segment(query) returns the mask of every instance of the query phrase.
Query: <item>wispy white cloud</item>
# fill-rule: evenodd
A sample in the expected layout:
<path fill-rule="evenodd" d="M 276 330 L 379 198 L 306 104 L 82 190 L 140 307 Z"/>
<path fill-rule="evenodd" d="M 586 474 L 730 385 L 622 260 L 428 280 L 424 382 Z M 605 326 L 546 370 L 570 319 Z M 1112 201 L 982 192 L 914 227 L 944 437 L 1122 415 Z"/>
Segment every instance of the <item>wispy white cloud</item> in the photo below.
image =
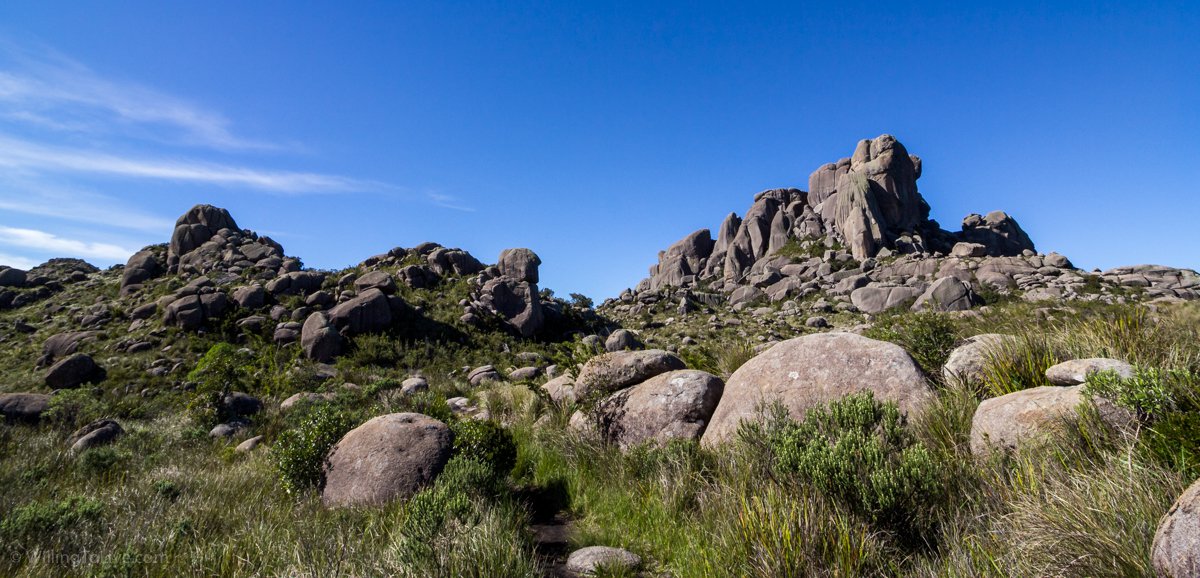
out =
<path fill-rule="evenodd" d="M 275 171 L 190 160 L 178 160 L 123 156 L 84 149 L 45 145 L 0 135 L 0 167 L 17 168 L 55 172 L 64 171 L 131 178 L 190 182 L 228 186 L 238 186 L 278 193 L 316 193 L 377 191 L 391 188 L 382 183 L 320 173 L 285 171 Z"/>
<path fill-rule="evenodd" d="M 466 212 L 474 212 L 476 209 L 465 204 L 458 198 L 450 195 L 432 192 L 427 192 L 426 197 L 433 205 L 445 208 Z"/>
<path fill-rule="evenodd" d="M 103 77 L 84 65 L 46 47 L 28 48 L 9 42 L 0 42 L 0 102 L 8 109 L 5 117 L 59 130 L 110 132 L 119 132 L 141 126 L 172 131 L 180 143 L 226 150 L 260 150 L 282 148 L 276 144 L 241 137 L 233 133 L 229 118 L 183 99 L 130 82 L 123 82 Z"/>
<path fill-rule="evenodd" d="M 14 267 L 20 269 L 27 270 L 39 264 L 37 261 L 27 258 L 27 257 L 0 252 L 0 266 Z"/>
<path fill-rule="evenodd" d="M 40 230 L 0 226 L 0 245 L 24 248 L 52 255 L 66 255 L 115 261 L 124 260 L 135 251 L 112 244 L 83 241 L 65 238 Z"/>
<path fill-rule="evenodd" d="M 17 172 L 0 173 L 0 210 L 27 215 L 46 217 L 121 229 L 160 234 L 173 230 L 174 219 L 152 214 L 115 198 L 73 186 L 61 186 L 23 177 Z"/>

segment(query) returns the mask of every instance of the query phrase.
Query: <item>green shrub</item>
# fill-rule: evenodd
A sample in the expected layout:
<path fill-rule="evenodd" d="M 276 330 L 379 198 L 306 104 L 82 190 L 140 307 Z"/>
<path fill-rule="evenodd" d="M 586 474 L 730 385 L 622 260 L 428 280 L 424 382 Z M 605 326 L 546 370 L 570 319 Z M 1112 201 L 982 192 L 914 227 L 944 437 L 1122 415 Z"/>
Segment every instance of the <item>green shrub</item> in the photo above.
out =
<path fill-rule="evenodd" d="M 90 476 L 96 476 L 105 474 L 119 464 L 123 462 L 129 457 L 127 453 L 123 452 L 112 446 L 103 446 L 86 450 L 78 456 L 76 465 L 82 472 Z"/>
<path fill-rule="evenodd" d="M 907 535 L 925 530 L 944 493 L 942 466 L 920 442 L 915 441 L 896 405 L 891 402 L 881 403 L 868 391 L 849 395 L 826 406 L 809 409 L 803 422 L 784 427 L 773 439 L 777 468 L 780 472 L 793 475 L 879 524 Z"/>
<path fill-rule="evenodd" d="M 1109 399 L 1118 405 L 1134 411 L 1142 420 L 1147 421 L 1163 417 L 1167 412 L 1176 409 L 1170 386 L 1167 382 L 1169 375 L 1164 375 L 1157 370 L 1137 368 L 1131 378 L 1123 378 L 1115 371 L 1100 372 L 1089 376 L 1084 388 L 1084 394 Z"/>
<path fill-rule="evenodd" d="M 310 407 L 298 425 L 281 433 L 271 448 L 271 456 L 284 488 L 288 493 L 296 493 L 310 487 L 319 486 L 322 480 L 322 465 L 328 452 L 346 433 L 358 425 L 360 419 L 355 415 L 333 404 L 318 404 Z"/>
<path fill-rule="evenodd" d="M 195 396 L 189 405 L 189 410 L 194 421 L 203 426 L 211 426 L 226 421 L 233 416 L 224 414 L 223 398 L 231 392 L 243 389 L 250 372 L 249 363 L 250 357 L 230 343 L 222 342 L 213 346 L 207 351 L 187 377 L 195 386 Z"/>
<path fill-rule="evenodd" d="M 1140 437 L 1141 447 L 1162 465 L 1183 475 L 1189 480 L 1200 476 L 1200 407 L 1197 403 L 1200 381 L 1200 375 L 1190 371 L 1145 369 L 1137 368 L 1131 378 L 1122 378 L 1114 372 L 1103 372 L 1090 376 L 1084 388 L 1085 395 L 1103 397 L 1134 412 L 1147 427 Z"/>
<path fill-rule="evenodd" d="M 458 420 L 450 422 L 450 426 L 454 433 L 453 450 L 456 457 L 474 460 L 489 467 L 496 478 L 504 478 L 510 473 L 515 463 L 517 450 L 515 441 L 511 433 L 502 426 L 491 420 Z"/>
<path fill-rule="evenodd" d="M 109 415 L 107 409 L 94 388 L 81 388 L 72 390 L 61 390 L 51 397 L 49 408 L 44 416 L 47 420 L 61 425 L 68 429 L 74 430 L 86 424 Z"/>
<path fill-rule="evenodd" d="M 869 337 L 894 343 L 904 348 L 927 374 L 936 377 L 941 375 L 941 370 L 959 338 L 958 330 L 949 316 L 933 312 L 922 312 L 913 314 L 907 313 L 882 317 L 864 334 Z"/>
<path fill-rule="evenodd" d="M 43 502 L 34 502 L 16 508 L 0 522 L 0 535 L 10 539 L 43 536 L 62 529 L 70 528 L 99 519 L 103 511 L 103 505 L 98 501 L 80 496 L 73 496 L 59 501 Z"/>
<path fill-rule="evenodd" d="M 738 368 L 757 355 L 752 342 L 743 340 L 734 340 L 718 344 L 714 347 L 704 345 L 681 348 L 680 355 L 688 368 L 708 372 L 727 380 Z"/>

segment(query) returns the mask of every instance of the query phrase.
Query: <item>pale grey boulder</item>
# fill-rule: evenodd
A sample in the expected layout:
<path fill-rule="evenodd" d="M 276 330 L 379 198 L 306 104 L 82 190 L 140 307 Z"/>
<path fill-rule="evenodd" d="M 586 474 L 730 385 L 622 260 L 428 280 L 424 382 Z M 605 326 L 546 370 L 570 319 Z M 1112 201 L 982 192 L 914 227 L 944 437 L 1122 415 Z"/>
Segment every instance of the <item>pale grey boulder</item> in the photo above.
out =
<path fill-rule="evenodd" d="M 952 350 L 942 370 L 943 379 L 948 383 L 955 382 L 966 384 L 981 384 L 985 378 L 986 367 L 990 361 L 991 357 L 997 354 L 1006 342 L 1016 340 L 1012 336 L 1001 334 L 980 334 L 969 338 Z"/>
<path fill-rule="evenodd" d="M 955 277 L 941 277 L 930 285 L 928 289 L 917 298 L 912 307 L 913 311 L 964 311 L 969 309 L 975 304 L 977 299 L 969 284 Z"/>
<path fill-rule="evenodd" d="M 730 439 L 743 421 L 760 419 L 762 405 L 780 402 L 794 419 L 802 420 L 808 409 L 863 391 L 871 391 L 878 400 L 896 402 L 901 411 L 910 414 L 920 412 L 933 398 L 933 394 L 915 361 L 900 346 L 849 333 L 819 333 L 794 338 L 777 344 L 743 364 L 727 381 L 720 401 L 701 440 L 705 446 L 715 446 Z"/>
<path fill-rule="evenodd" d="M 535 284 L 539 283 L 539 273 L 538 268 L 541 263 L 541 259 L 532 250 L 525 248 L 504 249 L 500 254 L 497 266 L 502 276 L 506 276 L 515 280 Z"/>
<path fill-rule="evenodd" d="M 68 441 L 71 453 L 77 453 L 114 442 L 117 438 L 124 434 L 124 430 L 116 421 L 109 419 L 100 419 L 87 424 L 72 434 Z"/>
<path fill-rule="evenodd" d="M 649 441 L 664 443 L 677 439 L 698 440 L 703 434 L 722 394 L 724 383 L 716 376 L 698 370 L 679 370 L 661 374 L 616 392 L 598 403 L 594 411 L 599 431 L 609 440 L 624 449 Z"/>
<path fill-rule="evenodd" d="M 1097 373 L 1113 371 L 1122 379 L 1128 379 L 1134 377 L 1134 368 L 1129 364 L 1123 361 L 1107 358 L 1088 358 L 1062 362 L 1047 369 L 1045 375 L 1048 381 L 1054 385 L 1065 386 L 1078 385 L 1087 382 L 1089 377 Z"/>
<path fill-rule="evenodd" d="M 328 363 L 341 354 L 344 344 L 344 340 L 340 333 L 333 327 L 327 314 L 323 312 L 316 312 L 309 315 L 303 325 L 301 332 L 301 346 L 308 359 L 322 363 Z"/>
<path fill-rule="evenodd" d="M 1089 399 L 1083 395 L 1082 386 L 1043 386 L 1023 390 L 986 400 L 980 403 L 973 418 L 970 439 L 971 451 L 977 455 L 985 455 L 993 450 L 1013 451 L 1023 444 L 1044 439 L 1063 424 L 1065 420 L 1077 415 L 1077 409 L 1088 403 L 1093 403 L 1103 421 L 1112 428 L 1123 428 L 1131 426 L 1136 417 L 1132 413 L 1102 398 Z"/>
<path fill-rule="evenodd" d="M 628 571 L 636 569 L 643 562 L 640 557 L 624 549 L 602 546 L 590 546 L 573 551 L 567 558 L 565 569 L 568 573 L 579 576 L 591 576 L 602 570 L 613 571 Z"/>
<path fill-rule="evenodd" d="M 619 329 L 612 332 L 606 340 L 605 345 L 606 351 L 611 352 L 640 349 L 642 345 L 633 332 L 626 329 Z"/>
<path fill-rule="evenodd" d="M 864 313 L 874 314 L 905 305 L 911 300 L 920 296 L 923 292 L 920 287 L 900 286 L 870 286 L 856 289 L 850 294 L 851 301 L 858 310 Z"/>

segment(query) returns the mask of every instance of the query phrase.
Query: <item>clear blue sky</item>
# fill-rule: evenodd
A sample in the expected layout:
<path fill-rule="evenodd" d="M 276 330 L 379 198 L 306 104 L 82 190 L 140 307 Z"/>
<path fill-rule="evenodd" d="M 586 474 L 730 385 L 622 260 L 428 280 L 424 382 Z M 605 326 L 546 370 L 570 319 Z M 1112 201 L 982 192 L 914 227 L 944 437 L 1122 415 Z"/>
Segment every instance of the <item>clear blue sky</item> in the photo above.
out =
<path fill-rule="evenodd" d="M 428 240 L 465 248 L 489 263 L 505 247 L 528 246 L 543 256 L 542 286 L 604 298 L 638 282 L 664 247 L 698 227 L 716 228 L 725 213 L 745 210 L 759 189 L 806 185 L 811 170 L 851 153 L 857 140 L 891 132 L 926 161 L 920 188 L 943 227 L 956 231 L 964 214 L 1003 209 L 1016 217 L 1043 251 L 1057 250 L 1087 268 L 1150 262 L 1198 268 L 1200 193 L 1200 2 L 997 2 L 991 8 L 970 2 L 777 3 L 387 2 L 66 2 L 7 0 L 0 4 L 0 261 L 23 266 L 56 255 L 78 255 L 102 266 L 123 261 L 129 251 L 168 239 L 174 218 L 199 201 L 228 207 L 241 226 L 270 234 L 312 267 L 344 267 L 379 252 Z"/>

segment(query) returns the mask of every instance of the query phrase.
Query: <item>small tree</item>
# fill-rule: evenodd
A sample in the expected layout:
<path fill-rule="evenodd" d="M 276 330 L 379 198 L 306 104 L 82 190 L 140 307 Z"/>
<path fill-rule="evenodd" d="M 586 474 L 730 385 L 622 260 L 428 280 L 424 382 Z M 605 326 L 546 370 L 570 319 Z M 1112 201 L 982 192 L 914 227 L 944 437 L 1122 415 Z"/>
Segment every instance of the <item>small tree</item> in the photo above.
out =
<path fill-rule="evenodd" d="M 222 412 L 224 398 L 232 391 L 242 388 L 249 373 L 247 356 L 232 344 L 226 343 L 219 343 L 210 348 L 188 375 L 188 379 L 196 384 L 196 395 L 191 406 L 193 413 L 198 421 L 209 424 L 219 423 L 227 417 Z"/>

